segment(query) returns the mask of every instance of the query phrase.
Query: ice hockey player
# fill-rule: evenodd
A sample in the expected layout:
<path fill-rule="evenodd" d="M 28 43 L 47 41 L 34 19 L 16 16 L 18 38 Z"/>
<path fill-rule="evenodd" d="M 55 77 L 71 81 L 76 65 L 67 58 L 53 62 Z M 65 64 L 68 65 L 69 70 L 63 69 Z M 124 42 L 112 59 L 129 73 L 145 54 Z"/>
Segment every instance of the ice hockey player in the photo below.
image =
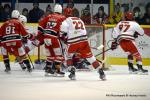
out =
<path fill-rule="evenodd" d="M 102 68 L 102 64 L 98 62 L 92 53 L 87 39 L 87 35 L 84 23 L 83 22 L 79 17 L 80 16 L 75 16 L 73 13 L 72 9 L 71 8 L 67 8 L 69 9 L 65 10 L 64 15 L 68 18 L 62 22 L 61 29 L 60 38 L 62 38 L 66 44 L 67 46 L 67 50 L 68 56 L 67 54 L 68 58 L 67 63 L 69 67 L 68 69 L 70 73 L 69 78 L 72 80 L 76 79 L 75 76 L 76 76 L 75 73 L 75 67 L 73 66 L 72 57 L 75 54 L 73 53 L 77 53 L 81 54 L 82 59 L 83 58 L 86 58 L 95 69 L 98 69 L 98 71 L 100 79 L 105 80 L 106 78 L 105 79 L 105 74 Z"/>
<path fill-rule="evenodd" d="M 32 42 L 34 39 L 34 35 L 30 33 L 28 33 L 28 36 L 23 38 L 22 42 L 23 40 L 23 46 L 26 52 L 26 54 L 30 52 L 26 50 L 30 50 L 30 51 L 34 48 L 36 47 L 33 45 L 32 46 Z M 19 16 L 19 21 L 22 23 L 25 28 L 26 28 L 25 25 L 27 23 L 27 19 L 26 16 L 22 15 Z M 21 62 L 19 62 L 20 65 L 22 69 L 23 70 L 27 69 L 26 68 L 22 60 Z"/>
<path fill-rule="evenodd" d="M 142 58 L 140 53 L 136 45 L 135 40 L 135 39 L 139 37 L 137 36 L 142 36 L 144 35 L 144 31 L 140 26 L 139 24 L 134 21 L 133 13 L 131 12 L 127 12 L 125 15 L 125 21 L 120 21 L 114 29 L 113 34 L 112 32 L 113 39 L 114 37 L 114 42 L 112 42 L 111 50 L 112 49 L 113 50 L 117 48 L 117 44 L 119 44 L 124 51 L 128 54 L 128 62 L 129 72 L 132 73 L 137 73 L 139 70 L 139 72 L 143 73 L 147 73 L 149 71 L 144 69 L 143 70 L 142 63 Z M 138 70 L 135 67 L 134 69 L 133 62 L 133 57 L 135 57 L 137 64 Z"/>
<path fill-rule="evenodd" d="M 64 72 L 61 71 L 61 65 L 64 60 L 63 53 L 62 55 L 62 50 L 61 43 L 58 37 L 58 35 L 60 31 L 60 26 L 62 22 L 65 18 L 66 17 L 62 15 L 62 6 L 58 4 L 57 3 L 54 7 L 54 13 L 50 14 L 46 17 L 42 19 L 39 23 L 38 30 L 39 33 L 38 34 L 42 33 L 43 34 L 44 32 L 44 40 L 45 48 L 47 56 L 47 58 L 45 70 L 46 74 L 54 74 L 54 71 L 52 69 L 53 62 L 55 62 L 55 66 L 57 70 L 56 70 L 57 72 L 55 73 L 64 75 Z"/>
<path fill-rule="evenodd" d="M 28 71 L 31 72 L 32 70 L 30 63 L 26 56 L 25 50 L 24 50 L 22 42 L 22 38 L 24 38 L 28 36 L 28 34 L 25 29 L 23 25 L 22 24 L 18 19 L 20 15 L 19 11 L 15 10 L 13 10 L 11 16 L 12 18 L 4 23 L 1 27 L 1 32 L 0 30 L 1 38 L 2 41 L 1 42 L 3 47 L 2 54 L 5 55 L 12 54 L 18 58 L 19 58 L 19 62 L 23 61 L 22 62 L 26 65 Z M 4 59 L 6 69 L 5 70 L 6 72 L 10 72 L 11 68 L 10 69 L 10 64 L 8 59 Z"/>

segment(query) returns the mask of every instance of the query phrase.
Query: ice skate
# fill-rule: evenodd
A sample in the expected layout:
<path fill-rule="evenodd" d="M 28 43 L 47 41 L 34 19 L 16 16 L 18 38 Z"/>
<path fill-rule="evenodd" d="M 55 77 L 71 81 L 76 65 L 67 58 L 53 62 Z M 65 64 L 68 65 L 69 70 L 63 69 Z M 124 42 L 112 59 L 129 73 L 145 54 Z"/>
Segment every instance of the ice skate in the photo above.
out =
<path fill-rule="evenodd" d="M 4 71 L 7 73 L 10 73 L 11 69 L 9 64 L 5 64 L 6 68 Z"/>
<path fill-rule="evenodd" d="M 6 69 L 4 70 L 6 73 L 10 73 L 11 70 L 10 67 L 6 67 Z"/>
<path fill-rule="evenodd" d="M 49 67 L 45 67 L 45 76 L 54 76 L 55 71 L 53 69 Z"/>
<path fill-rule="evenodd" d="M 128 62 L 129 72 L 129 74 L 137 74 L 138 72 L 138 70 L 137 69 L 133 67 L 133 63 Z"/>
<path fill-rule="evenodd" d="M 22 70 L 25 71 L 26 69 L 26 67 L 24 65 L 20 64 Z"/>
<path fill-rule="evenodd" d="M 137 69 L 133 67 L 134 68 L 129 68 L 129 74 L 137 74 L 138 72 L 138 70 Z"/>
<path fill-rule="evenodd" d="M 138 74 L 144 75 L 148 75 L 148 71 L 149 70 L 143 69 L 142 65 L 138 65 L 137 63 L 138 70 Z"/>
<path fill-rule="evenodd" d="M 64 77 L 65 75 L 65 73 L 61 71 L 56 71 L 54 75 L 56 77 Z"/>
<path fill-rule="evenodd" d="M 21 67 L 24 72 L 26 69 L 26 67 Z"/>
<path fill-rule="evenodd" d="M 32 70 L 31 66 L 27 66 L 27 70 L 28 72 L 32 72 Z"/>
<path fill-rule="evenodd" d="M 101 80 L 106 80 L 106 77 L 104 72 L 103 69 L 99 68 L 101 69 L 98 69 L 99 77 Z"/>
<path fill-rule="evenodd" d="M 28 73 L 29 72 L 32 72 L 32 68 L 27 68 Z"/>
<path fill-rule="evenodd" d="M 69 72 L 71 73 L 67 76 L 72 80 L 76 80 L 75 70 L 77 70 L 73 67 L 72 67 Z"/>

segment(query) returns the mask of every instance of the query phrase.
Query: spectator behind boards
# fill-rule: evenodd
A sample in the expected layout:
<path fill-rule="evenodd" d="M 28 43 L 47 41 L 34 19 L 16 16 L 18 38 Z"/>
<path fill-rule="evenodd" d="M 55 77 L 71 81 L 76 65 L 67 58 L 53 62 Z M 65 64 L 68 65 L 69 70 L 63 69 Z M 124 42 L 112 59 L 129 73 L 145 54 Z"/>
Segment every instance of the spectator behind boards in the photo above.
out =
<path fill-rule="evenodd" d="M 29 11 L 29 22 L 34 23 L 38 22 L 40 18 L 44 15 L 44 11 L 43 10 L 39 8 L 39 3 L 33 3 L 33 9 Z"/>
<path fill-rule="evenodd" d="M 85 9 L 83 9 L 81 17 L 81 20 L 86 24 L 91 24 L 91 19 L 90 6 L 88 4 Z"/>
<path fill-rule="evenodd" d="M 6 21 L 11 18 L 11 6 L 9 4 L 6 4 L 5 3 L 4 8 L 2 15 L 2 21 Z"/>
<path fill-rule="evenodd" d="M 142 16 L 141 11 L 139 7 L 135 7 L 133 10 L 134 18 L 135 21 L 140 24 L 142 23 L 141 20 Z"/>
<path fill-rule="evenodd" d="M 122 20 L 123 16 L 123 12 L 121 10 L 121 6 L 118 2 L 116 6 L 115 4 L 114 12 L 111 16 L 110 14 L 109 21 L 110 24 L 115 24 L 116 22 L 116 24 L 120 21 Z"/>
<path fill-rule="evenodd" d="M 29 15 L 27 7 L 26 9 L 25 7 L 22 11 L 22 15 L 24 15 L 27 19 L 28 22 L 29 20 Z"/>
<path fill-rule="evenodd" d="M 102 6 L 101 5 L 98 9 L 98 11 L 93 17 L 94 21 L 95 19 L 98 24 L 102 24 L 106 23 L 108 15 L 107 17 L 107 15 L 104 11 L 104 7 Z"/>
<path fill-rule="evenodd" d="M 142 20 L 143 23 L 142 24 L 150 25 L 150 2 L 146 5 L 145 9 L 146 11 Z"/>
<path fill-rule="evenodd" d="M 78 9 L 74 7 L 74 2 L 72 1 L 68 3 L 66 8 L 64 9 L 64 13 L 66 9 L 69 8 L 73 9 L 73 13 L 77 16 L 79 17 L 80 16 L 79 13 Z"/>
<path fill-rule="evenodd" d="M 2 19 L 3 7 L 1 3 L 0 4 L 0 21 L 1 23 Z"/>

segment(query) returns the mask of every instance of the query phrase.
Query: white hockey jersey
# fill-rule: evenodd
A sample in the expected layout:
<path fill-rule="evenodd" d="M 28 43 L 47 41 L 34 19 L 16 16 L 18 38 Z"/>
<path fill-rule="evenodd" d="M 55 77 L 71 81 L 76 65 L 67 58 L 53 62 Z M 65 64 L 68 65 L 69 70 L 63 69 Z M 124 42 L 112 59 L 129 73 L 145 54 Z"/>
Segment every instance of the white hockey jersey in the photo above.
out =
<path fill-rule="evenodd" d="M 117 39 L 118 42 L 123 39 L 130 40 L 135 40 L 134 34 L 136 33 L 137 34 L 141 36 L 144 35 L 144 31 L 140 26 L 139 24 L 133 21 L 122 21 L 117 24 L 117 25 L 114 29 L 112 35 L 113 38 Z"/>
<path fill-rule="evenodd" d="M 60 28 L 61 33 L 67 33 L 67 42 L 68 44 L 72 43 L 76 43 L 82 41 L 87 40 L 87 35 L 84 23 L 83 22 L 80 18 L 74 17 L 68 17 L 67 19 L 62 22 L 61 29 Z"/>

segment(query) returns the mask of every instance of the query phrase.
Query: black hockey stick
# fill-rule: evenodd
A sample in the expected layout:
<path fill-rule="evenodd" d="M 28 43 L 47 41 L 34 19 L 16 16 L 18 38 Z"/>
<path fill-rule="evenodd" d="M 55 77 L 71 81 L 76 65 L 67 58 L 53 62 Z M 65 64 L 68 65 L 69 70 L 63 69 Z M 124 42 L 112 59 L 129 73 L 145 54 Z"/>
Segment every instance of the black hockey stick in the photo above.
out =
<path fill-rule="evenodd" d="M 29 54 L 27 53 L 26 53 L 30 61 L 33 68 L 34 69 L 35 68 L 31 59 Z"/>
<path fill-rule="evenodd" d="M 96 55 L 96 57 L 104 53 L 105 52 L 109 51 L 110 50 L 112 49 L 110 48 L 109 48 L 104 51 Z"/>
<path fill-rule="evenodd" d="M 29 54 L 25 52 L 28 57 L 31 64 L 34 70 L 34 68 L 35 68 L 31 59 Z M 24 50 L 25 48 L 25 44 L 23 42 Z"/>

